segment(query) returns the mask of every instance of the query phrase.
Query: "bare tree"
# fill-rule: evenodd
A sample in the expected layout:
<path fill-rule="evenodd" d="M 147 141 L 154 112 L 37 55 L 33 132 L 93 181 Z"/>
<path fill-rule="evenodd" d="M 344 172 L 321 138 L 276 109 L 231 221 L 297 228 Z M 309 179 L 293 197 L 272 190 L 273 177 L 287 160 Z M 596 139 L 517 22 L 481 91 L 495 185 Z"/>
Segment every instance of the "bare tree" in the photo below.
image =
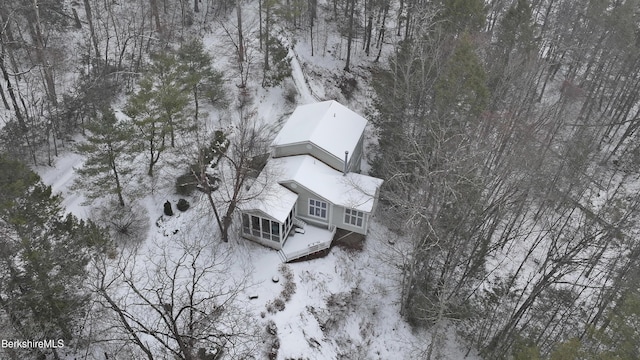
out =
<path fill-rule="evenodd" d="M 239 359 L 255 352 L 260 340 L 257 330 L 240 304 L 239 296 L 248 286 L 248 273 L 239 278 L 229 277 L 226 273 L 233 259 L 228 247 L 211 242 L 210 237 L 200 235 L 196 237 L 184 234 L 163 244 L 157 244 L 144 256 L 135 250 L 122 249 L 117 259 L 100 258 L 95 261 L 95 280 L 93 284 L 98 306 L 109 314 L 103 325 L 112 328 L 104 341 L 126 347 L 135 356 L 149 359 L 169 357 L 186 360 L 204 359 L 207 354 L 213 358 Z"/>
<path fill-rule="evenodd" d="M 194 173 L 199 185 L 204 191 L 210 204 L 218 225 L 223 243 L 229 240 L 229 232 L 235 212 L 239 205 L 260 195 L 260 191 L 255 190 L 248 192 L 246 188 L 250 179 L 256 177 L 263 161 L 268 154 L 268 140 L 269 128 L 257 120 L 255 110 L 248 110 L 248 104 L 241 104 L 237 109 L 237 117 L 233 124 L 233 131 L 226 136 L 229 141 L 227 145 L 217 150 L 213 177 L 207 173 L 207 164 L 199 165 L 200 173 Z M 199 161 L 206 159 L 201 156 Z"/>

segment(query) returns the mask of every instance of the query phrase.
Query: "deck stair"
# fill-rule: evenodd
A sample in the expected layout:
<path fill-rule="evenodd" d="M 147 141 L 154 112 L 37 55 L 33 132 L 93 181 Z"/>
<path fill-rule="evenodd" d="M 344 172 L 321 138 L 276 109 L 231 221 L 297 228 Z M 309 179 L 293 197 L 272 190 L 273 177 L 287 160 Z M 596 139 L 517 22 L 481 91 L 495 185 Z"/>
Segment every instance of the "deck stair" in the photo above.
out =
<path fill-rule="evenodd" d="M 293 224 L 297 227 L 304 229 L 306 227 L 307 223 L 304 221 L 296 217 L 294 217 L 293 220 Z"/>
<path fill-rule="evenodd" d="M 287 257 L 282 250 L 278 250 L 278 255 L 283 263 L 284 263 L 288 262 Z"/>

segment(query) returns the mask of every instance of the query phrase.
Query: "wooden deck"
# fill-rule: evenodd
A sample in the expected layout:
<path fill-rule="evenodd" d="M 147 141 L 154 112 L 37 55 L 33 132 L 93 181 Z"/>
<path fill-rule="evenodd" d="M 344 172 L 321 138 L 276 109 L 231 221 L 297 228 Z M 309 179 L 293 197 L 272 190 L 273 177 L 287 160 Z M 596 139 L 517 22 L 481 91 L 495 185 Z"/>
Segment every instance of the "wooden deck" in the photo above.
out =
<path fill-rule="evenodd" d="M 292 231 L 279 254 L 283 262 L 289 262 L 300 258 L 330 248 L 336 229 L 335 227 L 328 229 L 313 226 L 306 224 L 304 227 L 304 233 L 295 233 Z"/>

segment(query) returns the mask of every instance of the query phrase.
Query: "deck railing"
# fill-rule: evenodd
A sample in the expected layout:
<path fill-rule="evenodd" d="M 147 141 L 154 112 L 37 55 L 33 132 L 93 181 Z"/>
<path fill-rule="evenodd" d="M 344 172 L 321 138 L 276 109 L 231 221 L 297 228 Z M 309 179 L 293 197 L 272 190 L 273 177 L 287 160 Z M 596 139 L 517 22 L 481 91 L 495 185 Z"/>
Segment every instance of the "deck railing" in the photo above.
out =
<path fill-rule="evenodd" d="M 310 244 L 305 248 L 289 254 L 288 255 L 281 251 L 280 252 L 284 258 L 286 262 L 295 260 L 304 256 L 308 255 L 327 249 L 331 246 L 332 240 L 322 242 L 318 241 Z M 335 226 L 330 226 L 329 230 L 333 233 L 335 233 Z"/>

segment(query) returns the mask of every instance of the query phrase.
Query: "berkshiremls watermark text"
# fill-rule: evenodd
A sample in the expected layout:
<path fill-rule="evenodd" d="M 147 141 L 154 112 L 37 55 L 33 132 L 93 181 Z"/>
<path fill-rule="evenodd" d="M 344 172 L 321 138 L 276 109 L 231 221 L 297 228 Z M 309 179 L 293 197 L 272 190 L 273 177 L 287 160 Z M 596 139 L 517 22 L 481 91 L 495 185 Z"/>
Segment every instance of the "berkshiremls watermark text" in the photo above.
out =
<path fill-rule="evenodd" d="M 40 349 L 63 348 L 64 346 L 64 339 L 52 340 L 12 340 L 2 339 L 0 342 L 0 347 L 3 349 L 9 348 L 16 349 L 32 349 L 36 348 Z"/>

